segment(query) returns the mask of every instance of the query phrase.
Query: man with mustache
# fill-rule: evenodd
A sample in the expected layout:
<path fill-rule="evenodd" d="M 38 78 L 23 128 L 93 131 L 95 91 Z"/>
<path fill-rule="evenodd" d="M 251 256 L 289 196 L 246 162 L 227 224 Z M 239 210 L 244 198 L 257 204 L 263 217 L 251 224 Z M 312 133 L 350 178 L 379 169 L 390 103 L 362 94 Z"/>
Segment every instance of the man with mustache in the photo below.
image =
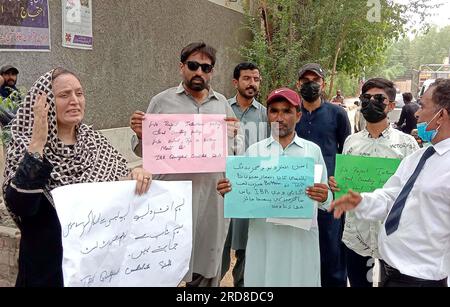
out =
<path fill-rule="evenodd" d="M 267 111 L 265 107 L 256 100 L 260 89 L 261 78 L 259 68 L 253 63 L 245 62 L 237 65 L 234 70 L 233 79 L 233 84 L 237 91 L 236 96 L 228 100 L 234 112 L 238 118 L 245 133 L 245 150 L 251 145 L 266 138 L 268 130 L 267 117 Z M 247 242 L 249 219 L 231 219 L 230 225 L 226 242 L 224 248 L 222 262 L 222 279 L 230 267 L 230 248 L 235 251 L 236 262 L 232 272 L 235 287 L 244 287 L 244 275 L 245 253 Z"/>
<path fill-rule="evenodd" d="M 17 87 L 16 89 L 17 76 L 19 73 L 18 69 L 13 66 L 9 65 L 6 65 L 0 69 L 0 94 L 3 98 L 7 98 L 14 91 L 18 91 Z"/>
<path fill-rule="evenodd" d="M 249 228 L 248 241 L 246 249 L 245 280 L 245 287 L 321 287 L 319 245 L 319 234 L 314 217 L 310 230 L 290 226 L 276 224 L 261 218 L 251 218 Z M 302 157 L 312 158 L 316 164 L 321 165 L 324 169 L 320 182 L 306 188 L 305 193 L 311 199 L 318 202 L 318 206 L 326 210 L 332 199 L 332 192 L 328 189 L 325 165 L 319 146 L 311 142 L 298 137 L 294 128 L 302 116 L 300 97 L 295 91 L 287 88 L 279 88 L 270 93 L 266 102 L 268 120 L 272 127 L 270 137 L 251 145 L 247 150 L 246 155 L 250 157 L 260 157 L 271 159 L 281 156 Z M 234 183 L 227 179 L 221 179 L 217 184 L 217 190 L 223 195 L 231 191 Z M 315 213 L 318 208 L 314 208 Z"/>
<path fill-rule="evenodd" d="M 319 64 L 314 63 L 310 63 L 303 66 L 299 72 L 297 86 L 303 99 L 302 108 L 302 118 L 296 127 L 296 131 L 299 137 L 311 141 L 320 146 L 327 168 L 328 176 L 334 176 L 336 154 L 342 153 L 344 143 L 346 139 L 351 133 L 351 126 L 346 111 L 342 108 L 326 101 L 322 96 L 325 86 L 325 72 Z M 346 287 L 347 283 L 347 279 L 345 255 L 345 247 L 341 240 L 343 229 L 343 219 L 335 220 L 331 214 L 324 210 L 319 210 L 318 214 L 321 260 L 321 274 L 323 287 Z"/>
<path fill-rule="evenodd" d="M 221 264 L 223 249 L 229 225 L 229 220 L 224 218 L 223 198 L 216 192 L 216 182 L 223 177 L 224 173 L 198 173 L 196 174 L 167 174 L 154 176 L 155 180 L 178 181 L 192 181 L 192 195 L 193 245 L 189 271 L 184 279 L 189 287 L 203 287 L 218 286 L 221 278 Z M 174 87 L 156 95 L 151 99 L 147 112 L 153 114 L 223 114 L 223 118 L 228 122 L 228 144 L 230 144 L 229 153 L 243 151 L 242 135 L 238 134 L 237 125 L 238 121 L 226 98 L 212 89 L 210 83 L 214 70 L 216 59 L 216 50 L 202 42 L 196 42 L 188 45 L 182 49 L 179 64 L 182 81 L 178 87 Z M 142 124 L 145 113 L 137 110 L 131 117 L 130 125 L 135 134 L 132 140 L 132 146 L 134 151 L 138 156 L 142 156 Z"/>

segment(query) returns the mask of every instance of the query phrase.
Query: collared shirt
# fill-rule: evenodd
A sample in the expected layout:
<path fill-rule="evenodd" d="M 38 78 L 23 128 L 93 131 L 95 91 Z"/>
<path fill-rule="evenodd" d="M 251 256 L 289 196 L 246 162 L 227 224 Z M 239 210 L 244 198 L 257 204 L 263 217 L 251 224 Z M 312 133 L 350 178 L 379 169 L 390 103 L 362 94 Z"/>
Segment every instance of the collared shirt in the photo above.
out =
<path fill-rule="evenodd" d="M 224 177 L 224 173 L 199 173 L 195 174 L 177 174 L 155 175 L 153 180 L 176 181 L 192 181 L 192 208 L 193 230 L 193 246 L 189 270 L 184 281 L 190 281 L 193 273 L 197 273 L 206 278 L 217 278 L 222 258 L 222 253 L 229 225 L 229 219 L 224 219 L 223 204 L 223 198 L 216 190 L 217 182 Z M 198 103 L 185 89 L 181 83 L 178 87 L 171 88 L 153 97 L 150 102 L 147 113 L 156 114 L 222 114 L 226 117 L 236 117 L 226 98 L 222 95 L 210 89 L 208 95 L 203 103 Z M 243 147 L 242 135 L 238 135 L 239 139 L 239 146 Z M 140 155 L 139 147 L 134 146 L 135 152 Z"/>
<path fill-rule="evenodd" d="M 251 145 L 260 141 L 268 137 L 268 128 L 267 111 L 265 107 L 255 99 L 254 99 L 249 107 L 245 111 L 240 108 L 236 96 L 228 100 L 231 107 L 239 120 L 245 139 L 245 150 Z M 234 250 L 245 250 L 246 248 L 248 235 L 249 219 L 231 219 L 229 233 L 228 235 L 231 241 L 231 248 Z"/>
<path fill-rule="evenodd" d="M 166 90 L 158 94 L 151 99 L 147 112 L 153 114 L 223 114 L 227 117 L 236 117 L 232 109 L 229 105 L 225 97 L 221 94 L 216 92 L 212 89 L 209 90 L 209 93 L 205 101 L 200 104 L 186 91 L 182 83 L 178 87 L 174 87 Z M 132 148 L 136 155 L 140 157 L 142 156 L 142 144 L 135 134 L 132 138 L 131 143 Z M 244 152 L 242 136 L 240 136 L 238 143 L 233 150 L 240 153 Z M 233 145 L 230 141 L 230 146 Z"/>
<path fill-rule="evenodd" d="M 418 150 L 419 146 L 414 138 L 389 126 L 389 127 L 382 132 L 379 138 L 372 138 L 367 129 L 348 137 L 344 145 L 343 154 L 348 155 L 374 157 L 402 159 Z M 342 240 L 346 246 L 362 256 L 368 256 L 380 258 L 378 250 L 378 235 L 381 222 L 370 222 L 363 220 L 357 219 L 354 212 L 348 212 L 346 215 L 344 231 Z"/>
<path fill-rule="evenodd" d="M 320 263 L 319 236 L 317 227 L 312 227 L 310 231 L 286 225 L 280 225 L 268 222 L 264 219 L 251 219 L 249 228 L 248 241 L 246 252 L 246 264 L 244 280 L 247 287 L 294 286 L 320 286 Z M 328 182 L 325 164 L 319 147 L 313 143 L 296 136 L 293 140 L 285 149 L 272 137 L 250 146 L 246 155 L 271 158 L 281 156 L 310 157 L 314 159 L 315 163 L 323 166 L 322 183 Z M 330 190 L 327 201 L 320 205 L 326 208 L 330 205 L 332 197 Z"/>
<path fill-rule="evenodd" d="M 383 260 L 403 274 L 429 280 L 441 280 L 447 277 L 450 271 L 450 174 L 450 139 L 446 139 L 433 146 L 437 152 L 427 160 L 414 185 L 405 203 L 397 231 L 387 236 L 384 226 L 380 228 L 379 243 L 379 250 Z M 396 199 L 417 166 L 426 149 L 422 148 L 404 159 L 396 172 L 383 187 L 372 193 L 362 193 L 363 200 L 355 210 L 356 216 L 363 219 L 385 221 Z"/>
<path fill-rule="evenodd" d="M 296 131 L 299 137 L 311 141 L 320 146 L 327 168 L 328 176 L 334 176 L 336 155 L 342 153 L 344 143 L 346 139 L 351 133 L 351 126 L 346 111 L 341 107 L 337 106 L 325 101 L 323 101 L 320 107 L 312 112 L 307 111 L 302 105 L 302 116 L 300 121 L 296 127 Z"/>
<path fill-rule="evenodd" d="M 228 100 L 235 114 L 240 121 L 242 127 L 245 134 L 245 150 L 251 145 L 268 137 L 268 126 L 267 111 L 266 107 L 254 99 L 251 104 L 246 110 L 242 110 L 237 101 L 236 96 Z"/>

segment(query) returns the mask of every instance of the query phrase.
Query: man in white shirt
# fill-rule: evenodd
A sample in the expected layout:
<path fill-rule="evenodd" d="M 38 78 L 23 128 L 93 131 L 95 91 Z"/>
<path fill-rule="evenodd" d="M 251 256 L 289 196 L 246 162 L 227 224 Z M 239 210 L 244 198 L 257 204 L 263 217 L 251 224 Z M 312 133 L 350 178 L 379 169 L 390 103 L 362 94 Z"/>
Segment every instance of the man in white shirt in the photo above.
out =
<path fill-rule="evenodd" d="M 348 155 L 402 159 L 418 150 L 418 144 L 412 136 L 395 129 L 388 123 L 387 114 L 395 108 L 395 100 L 396 90 L 393 82 L 382 78 L 374 78 L 367 81 L 363 86 L 360 98 L 361 104 L 361 112 L 368 124 L 365 129 L 348 137 L 344 143 L 343 154 Z M 380 258 L 377 240 L 381 222 L 373 222 L 357 219 L 354 212 L 349 212 L 346 216 L 343 236 L 342 240 L 347 248 L 347 271 L 351 287 L 372 287 L 372 272 L 375 262 L 373 258 Z M 338 184 L 334 177 L 330 177 L 330 186 L 333 191 L 339 191 Z"/>
<path fill-rule="evenodd" d="M 447 281 L 450 270 L 450 149 L 450 80 L 438 80 L 427 91 L 422 98 L 421 107 L 417 113 L 418 117 L 418 123 L 426 123 L 425 132 L 430 133 L 432 146 L 419 150 L 404 159 L 396 172 L 383 187 L 372 193 L 364 193 L 360 194 L 352 191 L 333 203 L 330 210 L 334 210 L 334 215 L 337 219 L 346 211 L 353 210 L 358 218 L 373 221 L 385 221 L 380 229 L 378 246 L 386 273 L 385 287 L 411 286 L 436 287 L 447 287 Z"/>

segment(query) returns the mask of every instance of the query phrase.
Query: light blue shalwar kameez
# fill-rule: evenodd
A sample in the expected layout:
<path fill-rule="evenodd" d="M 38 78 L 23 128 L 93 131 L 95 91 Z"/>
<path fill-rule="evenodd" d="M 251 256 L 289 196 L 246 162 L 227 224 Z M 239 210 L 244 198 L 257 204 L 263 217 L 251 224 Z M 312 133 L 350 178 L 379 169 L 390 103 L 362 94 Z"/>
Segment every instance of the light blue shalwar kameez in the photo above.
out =
<path fill-rule="evenodd" d="M 308 231 L 290 226 L 269 223 L 264 219 L 251 219 L 250 222 L 246 254 L 245 275 L 244 279 L 246 287 L 321 287 L 319 239 L 317 221 L 313 221 L 311 230 Z M 270 159 L 270 155 L 281 156 L 310 157 L 314 159 L 315 163 L 323 166 L 322 183 L 328 184 L 326 166 L 320 148 L 316 144 L 300 138 L 296 135 L 292 143 L 283 150 L 282 146 L 272 137 L 268 138 L 249 147 L 247 151 L 247 156 L 261 156 Z M 326 210 L 331 203 L 332 195 L 329 190 L 327 202 L 318 204 L 320 208 Z"/>

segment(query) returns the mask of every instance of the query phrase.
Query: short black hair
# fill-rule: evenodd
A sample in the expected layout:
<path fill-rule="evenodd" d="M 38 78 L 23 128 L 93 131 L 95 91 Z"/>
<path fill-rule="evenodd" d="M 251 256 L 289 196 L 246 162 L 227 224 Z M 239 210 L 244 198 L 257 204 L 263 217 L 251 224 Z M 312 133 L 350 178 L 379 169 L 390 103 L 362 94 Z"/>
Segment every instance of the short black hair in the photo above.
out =
<path fill-rule="evenodd" d="M 413 97 L 412 93 L 408 92 L 402 94 L 404 102 L 407 103 L 408 103 L 412 101 Z"/>
<path fill-rule="evenodd" d="M 251 62 L 244 62 L 237 65 L 234 70 L 233 77 L 235 80 L 239 80 L 240 76 L 242 70 L 258 70 L 259 72 L 259 69 L 256 64 L 255 64 Z"/>
<path fill-rule="evenodd" d="M 392 81 L 382 78 L 372 78 L 365 82 L 362 88 L 362 94 L 364 94 L 368 91 L 373 88 L 377 88 L 382 89 L 385 91 L 388 96 L 390 102 L 391 102 L 395 101 L 396 95 L 396 89 L 394 84 Z"/>
<path fill-rule="evenodd" d="M 450 79 L 446 79 L 439 78 L 429 87 L 433 88 L 433 92 L 432 97 L 433 102 L 439 106 L 439 107 L 444 108 L 450 113 Z"/>
<path fill-rule="evenodd" d="M 216 49 L 208 45 L 207 45 L 203 42 L 193 42 L 195 43 L 191 43 L 182 49 L 180 59 L 181 63 L 185 63 L 191 54 L 198 52 L 205 54 L 206 56 L 210 58 L 212 66 L 213 65 L 214 66 L 216 62 Z"/>

